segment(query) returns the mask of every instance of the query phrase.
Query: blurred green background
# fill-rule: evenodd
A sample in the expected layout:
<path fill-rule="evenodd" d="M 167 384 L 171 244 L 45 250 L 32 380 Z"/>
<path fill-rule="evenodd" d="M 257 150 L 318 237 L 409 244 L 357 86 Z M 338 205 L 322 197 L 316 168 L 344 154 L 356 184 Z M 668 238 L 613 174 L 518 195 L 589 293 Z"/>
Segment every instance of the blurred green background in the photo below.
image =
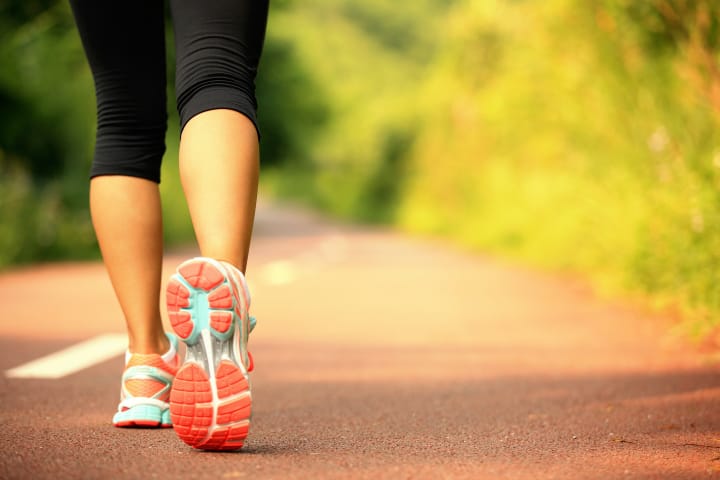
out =
<path fill-rule="evenodd" d="M 646 304 L 679 312 L 688 332 L 701 337 L 713 331 L 720 315 L 720 133 L 720 3 L 713 0 L 584 0 L 506 1 L 419 0 L 399 3 L 379 0 L 273 0 L 258 88 L 263 145 L 262 195 L 304 202 L 340 218 L 392 225 L 407 231 L 451 239 L 467 247 L 518 259 L 539 267 L 582 274 L 602 292 L 636 298 Z M 94 121 L 93 84 L 66 1 L 10 0 L 0 7 L 0 267 L 50 259 L 98 257 L 87 209 L 87 174 L 93 149 Z M 192 234 L 177 174 L 177 117 L 171 116 L 162 185 L 168 245 L 189 242 Z"/>

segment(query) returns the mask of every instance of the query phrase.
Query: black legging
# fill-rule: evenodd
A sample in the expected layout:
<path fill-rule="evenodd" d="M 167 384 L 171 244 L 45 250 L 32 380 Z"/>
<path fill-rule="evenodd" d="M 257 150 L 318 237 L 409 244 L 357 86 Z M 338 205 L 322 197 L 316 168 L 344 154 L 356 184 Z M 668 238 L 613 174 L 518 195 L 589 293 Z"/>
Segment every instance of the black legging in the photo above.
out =
<path fill-rule="evenodd" d="M 70 0 L 76 22 L 94 78 L 97 101 L 97 137 L 91 177 L 102 175 L 127 175 L 160 182 L 160 167 L 165 148 L 164 140 L 167 122 L 166 101 L 166 73 L 163 0 L 124 0 L 113 2 L 97 0 Z M 176 57 L 176 99 L 182 127 L 195 115 L 204 111 L 221 108 L 235 110 L 245 115 L 257 126 L 256 118 L 255 79 L 264 39 L 269 0 L 170 0 L 175 37 Z"/>

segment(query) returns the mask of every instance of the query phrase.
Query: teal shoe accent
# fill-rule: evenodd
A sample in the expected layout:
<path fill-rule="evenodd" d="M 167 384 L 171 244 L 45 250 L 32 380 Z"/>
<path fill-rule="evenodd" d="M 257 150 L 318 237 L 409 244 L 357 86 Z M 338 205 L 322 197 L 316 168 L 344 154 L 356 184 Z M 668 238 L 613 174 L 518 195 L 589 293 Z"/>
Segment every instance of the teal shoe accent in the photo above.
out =
<path fill-rule="evenodd" d="M 210 326 L 210 313 L 220 309 L 211 309 L 209 305 L 208 296 L 220 286 L 215 287 L 209 292 L 202 289 L 193 287 L 178 273 L 173 277 L 182 284 L 190 293 L 188 300 L 189 305 L 180 309 L 190 313 L 193 325 L 192 333 L 183 341 L 189 345 L 193 345 L 197 343 L 200 336 L 200 332 L 206 329 L 210 331 L 218 340 L 225 341 L 229 340 L 232 336 L 235 323 L 238 321 L 237 315 L 233 309 L 226 309 L 233 314 L 233 322 L 226 332 L 221 332 L 214 329 Z M 232 290 L 229 279 L 226 278 L 222 283 L 226 285 Z"/>
<path fill-rule="evenodd" d="M 166 409 L 162 412 L 162 416 L 161 425 L 165 427 L 165 426 L 170 427 L 172 426 L 172 422 L 170 414 L 170 408 Z"/>
<path fill-rule="evenodd" d="M 179 345 L 179 340 L 178 338 L 175 334 L 166 332 L 166 335 L 173 347 L 176 353 L 177 351 L 178 353 Z"/>
<path fill-rule="evenodd" d="M 113 416 L 113 425 L 121 427 L 137 426 L 140 427 L 156 427 L 164 423 L 162 418 L 166 412 L 169 420 L 169 409 L 161 409 L 160 407 L 152 405 L 138 405 L 117 413 Z"/>

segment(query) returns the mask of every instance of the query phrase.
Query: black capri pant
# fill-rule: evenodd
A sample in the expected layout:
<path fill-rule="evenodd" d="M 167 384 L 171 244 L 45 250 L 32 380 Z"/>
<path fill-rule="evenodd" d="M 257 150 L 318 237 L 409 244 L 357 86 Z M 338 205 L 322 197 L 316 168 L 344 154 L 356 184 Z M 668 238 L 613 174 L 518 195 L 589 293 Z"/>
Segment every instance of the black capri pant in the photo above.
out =
<path fill-rule="evenodd" d="M 145 178 L 159 183 L 161 162 L 165 149 L 165 134 L 167 126 L 165 33 L 163 0 L 70 0 L 75 19 L 94 78 L 97 103 L 97 135 L 91 177 L 102 175 L 121 175 Z M 265 34 L 269 0 L 169 0 L 175 36 L 176 60 L 176 100 L 182 128 L 198 113 L 219 108 L 235 110 L 248 117 L 257 128 L 255 88 L 255 79 Z"/>

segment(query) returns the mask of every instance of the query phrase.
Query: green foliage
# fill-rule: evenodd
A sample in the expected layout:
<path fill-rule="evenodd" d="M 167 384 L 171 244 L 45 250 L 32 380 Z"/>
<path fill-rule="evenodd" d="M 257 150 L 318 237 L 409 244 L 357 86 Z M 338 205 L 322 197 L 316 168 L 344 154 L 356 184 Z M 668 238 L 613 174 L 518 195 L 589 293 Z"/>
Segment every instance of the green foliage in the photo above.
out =
<path fill-rule="evenodd" d="M 720 149 L 719 145 L 720 79 L 718 61 L 720 4 L 709 1 L 662 0 L 585 2 L 580 0 L 419 2 L 403 3 L 314 0 L 300 3 L 288 2 L 273 25 L 294 46 L 330 108 L 326 125 L 296 163 L 265 175 L 265 188 L 278 194 L 305 199 L 339 216 L 394 223 L 411 231 L 454 238 L 468 246 L 520 258 L 547 268 L 586 273 L 602 291 L 638 294 L 658 304 L 680 308 L 699 334 L 713 328 L 720 312 L 720 288 L 713 275 L 720 265 Z"/>
<path fill-rule="evenodd" d="M 310 149 L 315 138 L 327 122 L 328 106 L 322 90 L 313 80 L 305 65 L 299 62 L 292 43 L 282 38 L 277 38 L 271 30 L 263 52 L 262 67 L 257 80 L 257 94 L 259 105 L 259 126 L 261 133 L 262 164 L 264 168 L 301 163 L 301 155 Z"/>
<path fill-rule="evenodd" d="M 311 128 L 314 132 L 304 148 L 295 150 L 295 158 L 264 174 L 264 190 L 277 194 L 302 199 L 335 215 L 373 221 L 393 222 L 406 168 L 406 154 L 416 135 L 420 112 L 416 88 L 438 45 L 442 15 L 449 3 L 432 0 L 424 0 L 401 6 L 377 0 L 367 2 L 316 0 L 307 2 L 287 2 L 282 10 L 273 12 L 270 21 L 270 40 L 292 45 L 299 63 L 303 66 L 314 87 L 305 91 L 305 95 L 324 104 L 323 121 L 319 122 L 311 116 L 289 117 L 284 120 L 291 130 Z M 263 71 L 268 71 L 268 65 L 263 63 Z M 268 137 L 267 142 L 278 141 Z"/>
<path fill-rule="evenodd" d="M 460 4 L 447 21 L 451 32 L 421 95 L 434 98 L 435 104 L 413 152 L 414 174 L 405 191 L 399 217 L 402 225 L 411 230 L 452 236 L 473 247 L 492 250 L 544 266 L 582 272 L 592 277 L 600 288 L 616 292 L 639 292 L 660 304 L 678 306 L 701 334 L 714 327 L 720 308 L 720 290 L 712 272 L 720 265 L 718 126 L 716 21 L 718 6 L 710 2 L 644 2 L 556 0 L 545 2 L 489 2 Z M 439 157 L 449 159 L 440 170 L 434 167 Z"/>
<path fill-rule="evenodd" d="M 77 258 L 92 256 L 96 250 L 86 205 L 87 183 L 82 181 L 86 178 L 92 141 L 93 98 L 86 93 L 92 92 L 92 80 L 83 68 L 84 60 L 68 7 L 64 2 L 7 2 L 2 9 L 0 19 L 0 83 L 0 161 L 0 267 L 8 264 L 69 256 Z"/>

